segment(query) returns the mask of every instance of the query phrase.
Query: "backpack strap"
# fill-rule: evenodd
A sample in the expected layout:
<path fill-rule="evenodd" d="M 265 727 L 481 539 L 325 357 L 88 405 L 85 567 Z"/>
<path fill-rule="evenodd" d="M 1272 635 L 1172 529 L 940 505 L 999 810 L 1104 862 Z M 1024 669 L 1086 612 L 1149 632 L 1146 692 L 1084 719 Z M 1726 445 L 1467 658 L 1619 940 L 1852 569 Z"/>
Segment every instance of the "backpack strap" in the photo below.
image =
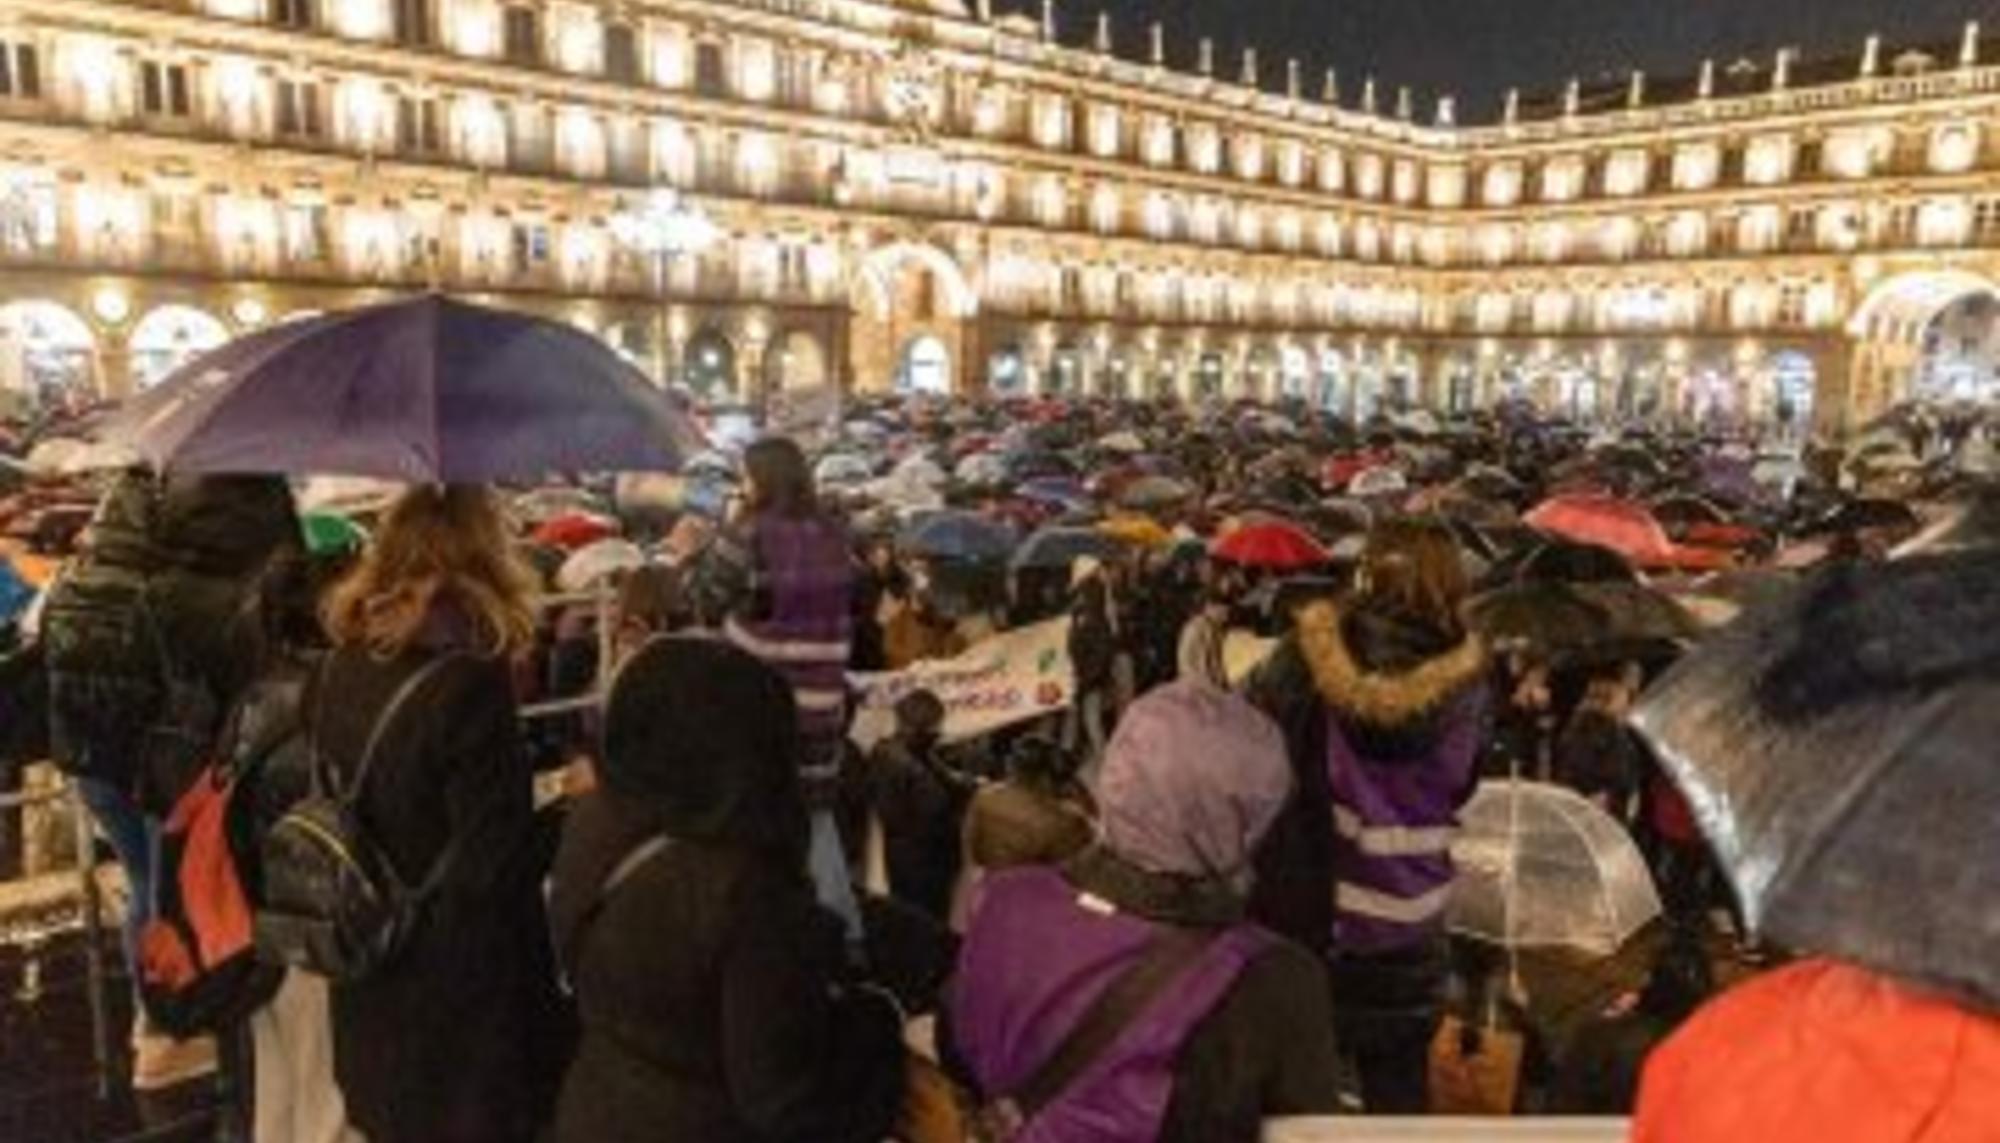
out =
<path fill-rule="evenodd" d="M 337 800 L 350 807 L 358 803 L 370 773 L 388 733 L 398 721 L 401 713 L 426 683 L 459 657 L 455 654 L 445 654 L 431 659 L 407 676 L 393 693 L 389 701 L 376 716 L 355 772 L 339 791 Z M 315 771 L 324 765 L 318 747 L 319 735 L 324 723 L 327 695 L 331 690 L 332 665 L 330 661 L 320 676 L 313 733 L 314 752 L 316 759 Z"/>
<path fill-rule="evenodd" d="M 1023 1126 L 1047 1108 L 1099 1060 L 1165 990 L 1183 975 L 1225 930 L 1199 930 L 1168 926 L 1146 945 L 1138 961 L 1125 970 L 1091 1006 L 1050 1056 L 1013 1093 L 995 1101 L 1004 1119 Z"/>
<path fill-rule="evenodd" d="M 568 948 L 558 950 L 558 960 L 579 961 L 583 944 L 595 922 L 617 890 L 646 866 L 671 848 L 675 841 L 667 834 L 657 834 L 639 843 L 618 862 L 604 879 L 574 930 L 575 935 Z M 566 991 L 574 989 L 566 968 L 562 974 Z"/>

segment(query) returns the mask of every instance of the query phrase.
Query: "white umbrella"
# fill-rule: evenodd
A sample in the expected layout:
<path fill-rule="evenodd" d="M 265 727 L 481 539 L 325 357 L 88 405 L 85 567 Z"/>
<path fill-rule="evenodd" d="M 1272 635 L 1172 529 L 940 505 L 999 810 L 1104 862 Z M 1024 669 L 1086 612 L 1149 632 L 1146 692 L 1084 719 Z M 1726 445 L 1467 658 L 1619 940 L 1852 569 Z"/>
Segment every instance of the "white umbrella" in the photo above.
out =
<path fill-rule="evenodd" d="M 1661 903 L 1644 860 L 1626 829 L 1600 807 L 1561 786 L 1511 780 L 1483 782 L 1461 814 L 1462 832 L 1451 848 L 1457 872 L 1448 918 L 1451 929 L 1511 949 L 1564 947 L 1608 957 L 1661 913 Z"/>
<path fill-rule="evenodd" d="M 397 482 L 368 477 L 334 476 L 313 476 L 295 485 L 294 499 L 300 513 L 329 512 L 345 516 L 365 515 L 385 510 L 401 496 L 408 486 Z"/>
<path fill-rule="evenodd" d="M 933 488 L 940 487 L 949 482 L 950 477 L 943 467 L 925 455 L 918 453 L 903 460 L 897 465 L 892 474 L 893 478 L 905 483 L 927 486 Z"/>
<path fill-rule="evenodd" d="M 836 453 L 822 457 L 815 467 L 814 474 L 816 483 L 822 486 L 849 486 L 864 483 L 873 478 L 873 468 L 866 459 L 850 454 Z"/>
<path fill-rule="evenodd" d="M 40 476 L 64 475 L 98 463 L 113 468 L 124 461 L 108 461 L 92 460 L 97 451 L 87 442 L 69 438 L 51 438 L 34 445 L 22 462 L 30 472 Z"/>
<path fill-rule="evenodd" d="M 1127 430 L 1109 434 L 1098 441 L 1098 446 L 1104 450 L 1129 454 L 1143 453 L 1146 448 L 1145 442 L 1137 433 Z"/>
<path fill-rule="evenodd" d="M 997 453 L 983 452 L 970 455 L 962 459 L 957 466 L 955 474 L 960 481 L 969 484 L 999 484 L 1006 480 L 1008 471 L 1005 458 Z"/>
<path fill-rule="evenodd" d="M 1408 490 L 1408 480 L 1401 471 L 1387 466 L 1376 466 L 1358 472 L 1350 480 L 1347 489 L 1349 496 L 1361 498 L 1373 498 L 1400 495 Z"/>
<path fill-rule="evenodd" d="M 576 551 L 561 565 L 556 577 L 556 587 L 563 592 L 579 592 L 591 589 L 614 575 L 643 567 L 647 561 L 643 552 L 638 546 L 627 540 L 612 538 L 594 542 Z"/>

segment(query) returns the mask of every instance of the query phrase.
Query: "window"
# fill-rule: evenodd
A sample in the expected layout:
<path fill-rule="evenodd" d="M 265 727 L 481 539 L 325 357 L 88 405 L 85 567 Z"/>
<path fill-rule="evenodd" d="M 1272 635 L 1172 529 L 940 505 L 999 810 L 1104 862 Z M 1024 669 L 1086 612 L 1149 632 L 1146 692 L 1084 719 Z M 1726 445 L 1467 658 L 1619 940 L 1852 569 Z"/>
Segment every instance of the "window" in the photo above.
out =
<path fill-rule="evenodd" d="M 33 45 L 0 43 L 0 97 L 28 99 L 40 98 L 39 53 Z"/>
<path fill-rule="evenodd" d="M 442 136 L 438 103 L 435 98 L 405 96 L 398 99 L 398 149 L 406 154 L 433 155 L 442 151 Z"/>
<path fill-rule="evenodd" d="M 287 207 L 284 216 L 284 237 L 287 260 L 295 262 L 318 262 L 326 256 L 329 226 L 327 206 L 321 204 L 300 204 Z"/>
<path fill-rule="evenodd" d="M 617 82 L 636 83 L 640 78 L 639 55 L 636 31 L 631 25 L 622 23 L 611 23 L 604 28 L 604 70 L 607 78 Z"/>
<path fill-rule="evenodd" d="M 516 272 L 529 273 L 547 265 L 550 258 L 550 229 L 544 224 L 523 222 L 514 224 L 512 232 L 513 259 Z"/>
<path fill-rule="evenodd" d="M 805 244 L 787 243 L 780 247 L 779 275 L 781 291 L 788 295 L 804 295 L 810 292 L 809 251 Z"/>
<path fill-rule="evenodd" d="M 52 177 L 38 172 L 31 174 L 13 174 L 0 177 L 0 246 L 13 253 L 31 253 L 53 249 L 57 241 L 57 187 Z"/>
<path fill-rule="evenodd" d="M 722 97 L 728 94 L 726 64 L 722 46 L 714 42 L 701 42 L 695 48 L 695 86 L 697 94 L 708 97 Z"/>
<path fill-rule="evenodd" d="M 316 26 L 315 11 L 315 0 L 271 0 L 269 11 L 269 18 L 271 22 L 283 27 L 309 29 Z"/>
<path fill-rule="evenodd" d="M 319 84 L 311 81 L 279 80 L 277 87 L 276 114 L 276 130 L 279 137 L 312 139 L 322 136 Z"/>
<path fill-rule="evenodd" d="M 395 0 L 394 21 L 394 32 L 396 40 L 400 43 L 413 46 L 428 46 L 433 43 L 433 28 L 430 0 Z"/>
<path fill-rule="evenodd" d="M 523 6 L 510 6 L 505 10 L 504 27 L 504 58 L 510 62 L 533 64 L 540 62 L 540 32 L 538 15 L 534 9 Z"/>
<path fill-rule="evenodd" d="M 144 61 L 141 65 L 141 110 L 144 115 L 157 117 L 186 118 L 191 112 L 188 77 L 186 65 Z"/>

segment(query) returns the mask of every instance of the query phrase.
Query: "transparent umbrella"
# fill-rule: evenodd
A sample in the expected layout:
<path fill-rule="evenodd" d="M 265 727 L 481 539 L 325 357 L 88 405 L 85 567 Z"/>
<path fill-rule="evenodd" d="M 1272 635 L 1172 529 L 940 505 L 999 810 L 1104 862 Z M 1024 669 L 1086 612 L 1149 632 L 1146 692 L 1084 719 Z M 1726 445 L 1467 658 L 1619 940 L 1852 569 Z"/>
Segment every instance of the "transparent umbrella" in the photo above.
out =
<path fill-rule="evenodd" d="M 1643 859 L 1627 831 L 1601 808 L 1565 787 L 1507 779 L 1482 783 L 1461 816 L 1464 831 L 1452 846 L 1458 875 L 1448 916 L 1452 930 L 1511 950 L 1558 947 L 1609 956 L 1662 912 L 1658 895 Z"/>

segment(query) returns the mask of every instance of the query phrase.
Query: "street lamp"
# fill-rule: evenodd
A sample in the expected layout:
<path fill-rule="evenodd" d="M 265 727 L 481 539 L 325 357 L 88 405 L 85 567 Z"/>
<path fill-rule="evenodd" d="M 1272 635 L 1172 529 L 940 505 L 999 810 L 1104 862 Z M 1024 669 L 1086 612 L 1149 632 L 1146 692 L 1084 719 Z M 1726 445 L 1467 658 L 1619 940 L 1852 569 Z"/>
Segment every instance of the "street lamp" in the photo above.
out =
<path fill-rule="evenodd" d="M 661 347 L 662 381 L 678 380 L 676 366 L 669 354 L 667 327 L 668 280 L 672 263 L 680 257 L 700 255 L 722 238 L 722 232 L 703 210 L 687 202 L 676 189 L 658 187 L 632 208 L 615 213 L 609 220 L 613 236 L 624 248 L 653 259 L 655 292 L 662 298 L 657 344 Z"/>

